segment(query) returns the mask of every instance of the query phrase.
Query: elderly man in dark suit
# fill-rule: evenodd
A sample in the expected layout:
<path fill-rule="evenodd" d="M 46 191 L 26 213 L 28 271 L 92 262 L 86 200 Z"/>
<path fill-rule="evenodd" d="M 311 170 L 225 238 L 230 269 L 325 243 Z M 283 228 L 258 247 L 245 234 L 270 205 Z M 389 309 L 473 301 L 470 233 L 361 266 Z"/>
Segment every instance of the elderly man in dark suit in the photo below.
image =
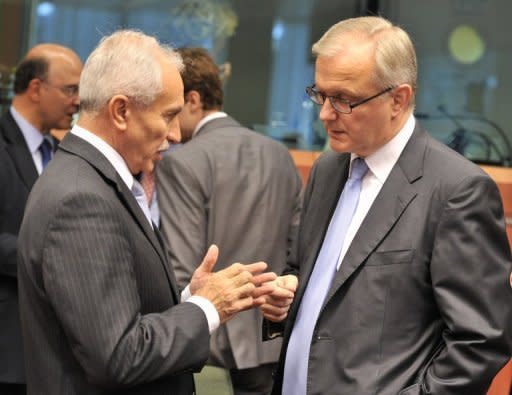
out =
<path fill-rule="evenodd" d="M 54 44 L 39 44 L 30 50 L 17 68 L 14 83 L 14 95 L 10 109 L 0 119 L 0 314 L 2 318 L 0 329 L 0 393 L 5 394 L 25 393 L 25 380 L 21 331 L 19 320 L 17 280 L 17 238 L 28 195 L 35 181 L 49 160 L 55 147 L 49 135 L 50 129 L 55 128 L 69 129 L 73 115 L 78 109 L 78 86 L 82 64 L 78 56 L 70 49 Z"/>
<path fill-rule="evenodd" d="M 289 152 L 283 144 L 247 129 L 221 110 L 223 103 L 223 91 L 218 68 L 206 50 L 201 48 L 181 48 L 180 52 L 186 65 L 182 73 L 185 92 L 185 106 L 179 117 L 183 139 L 186 143 L 165 157 L 157 167 L 158 197 L 163 232 L 171 248 L 171 259 L 179 284 L 186 284 L 191 278 L 199 260 L 212 242 L 220 247 L 219 269 L 234 261 L 250 262 L 254 260 L 265 260 L 276 273 L 284 270 L 290 243 L 297 231 L 301 204 L 301 181 Z M 262 342 L 261 334 L 262 316 L 256 308 L 242 313 L 230 321 L 212 336 L 210 364 L 229 369 L 235 395 L 270 394 L 272 382 L 272 372 L 279 357 L 280 339 L 273 342 Z"/>
<path fill-rule="evenodd" d="M 138 180 L 138 173 L 152 171 L 161 151 L 180 139 L 177 117 L 183 106 L 183 86 L 179 71 L 182 64 L 179 54 L 140 32 L 119 31 L 104 39 L 88 58 L 80 80 L 81 109 L 78 122 L 63 140 L 53 160 L 34 186 L 29 198 L 19 237 L 19 284 L 21 319 L 26 353 L 27 383 L 29 393 L 54 394 L 194 394 L 193 372 L 199 370 L 208 357 L 210 334 L 236 313 L 259 303 L 266 288 L 259 285 L 276 277 L 271 273 L 259 274 L 267 267 L 263 261 L 249 265 L 235 264 L 222 271 L 211 274 L 219 250 L 212 245 L 188 286 L 180 296 L 161 236 L 151 220 L 145 194 Z"/>
<path fill-rule="evenodd" d="M 485 394 L 494 376 L 511 356 L 512 291 L 508 283 L 511 261 L 502 205 L 496 184 L 480 168 L 430 137 L 418 124 L 413 115 L 416 80 L 416 58 L 413 46 L 406 32 L 380 17 L 360 17 L 334 24 L 313 47 L 316 63 L 314 86 L 306 88 L 310 98 L 321 107 L 320 117 L 329 136 L 332 152 L 325 153 L 314 165 L 305 191 L 304 206 L 295 252 L 296 260 L 289 263 L 289 275 L 278 278 L 277 283 L 292 290 L 299 283 L 293 303 L 275 293 L 261 309 L 273 325 L 268 325 L 269 335 L 280 333 L 276 323 L 288 315 L 284 329 L 284 342 L 274 389 L 275 394 L 298 395 L 354 395 Z"/>

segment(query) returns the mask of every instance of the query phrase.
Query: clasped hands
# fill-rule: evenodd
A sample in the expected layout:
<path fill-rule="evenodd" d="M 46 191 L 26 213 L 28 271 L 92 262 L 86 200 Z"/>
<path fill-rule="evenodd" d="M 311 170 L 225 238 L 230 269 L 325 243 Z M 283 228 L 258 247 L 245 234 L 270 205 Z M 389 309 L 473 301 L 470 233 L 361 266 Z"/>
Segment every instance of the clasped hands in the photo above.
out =
<path fill-rule="evenodd" d="M 191 294 L 205 297 L 214 305 L 219 315 L 221 324 L 226 322 L 237 313 L 258 306 L 266 319 L 273 321 L 279 321 L 285 318 L 290 305 L 292 301 L 297 284 L 297 278 L 291 275 L 278 277 L 272 272 L 264 272 L 268 265 L 264 262 L 258 262 L 250 264 L 235 263 L 225 269 L 213 272 L 214 267 L 217 261 L 219 252 L 217 246 L 212 245 L 191 278 L 190 287 Z"/>

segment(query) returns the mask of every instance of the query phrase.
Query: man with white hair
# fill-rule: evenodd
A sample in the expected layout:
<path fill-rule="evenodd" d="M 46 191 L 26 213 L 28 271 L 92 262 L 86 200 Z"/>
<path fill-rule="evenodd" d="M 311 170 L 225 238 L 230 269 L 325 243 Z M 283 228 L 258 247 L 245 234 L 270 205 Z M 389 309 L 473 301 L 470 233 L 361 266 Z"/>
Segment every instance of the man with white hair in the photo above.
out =
<path fill-rule="evenodd" d="M 320 118 L 328 134 L 332 151 L 321 156 L 312 169 L 304 195 L 304 206 L 296 247 L 286 275 L 275 281 L 285 289 L 293 290 L 299 280 L 294 303 L 275 292 L 261 308 L 270 323 L 268 335 L 276 335 L 284 328 L 278 324 L 287 316 L 279 368 L 275 377 L 274 394 L 295 395 L 427 395 L 484 395 L 497 371 L 510 359 L 512 340 L 512 291 L 507 283 L 512 263 L 499 191 L 492 179 L 477 166 L 434 139 L 417 123 L 413 115 L 417 73 L 415 50 L 407 33 L 382 17 L 361 17 L 342 21 L 330 28 L 313 47 L 316 63 L 314 84 L 305 89 L 312 101 L 320 106 Z"/>
<path fill-rule="evenodd" d="M 63 140 L 56 155 L 33 189 L 28 201 L 19 239 L 19 285 L 22 328 L 25 343 L 28 392 L 45 394 L 100 394 L 121 392 L 125 394 L 194 394 L 193 372 L 200 370 L 208 357 L 210 335 L 217 327 L 240 311 L 261 303 L 261 296 L 269 287 L 259 285 L 276 277 L 273 273 L 261 273 L 267 266 L 262 262 L 246 265 L 234 264 L 219 272 L 211 273 L 218 254 L 217 246 L 211 246 L 187 288 L 179 295 L 173 271 L 168 260 L 165 246 L 156 226 L 152 223 L 143 189 L 138 181 L 140 172 L 151 172 L 164 149 L 181 139 L 177 117 L 183 106 L 183 84 L 180 76 L 181 58 L 174 50 L 163 46 L 155 39 L 138 32 L 120 31 L 102 40 L 87 60 L 80 81 L 81 110 L 78 122 Z"/>

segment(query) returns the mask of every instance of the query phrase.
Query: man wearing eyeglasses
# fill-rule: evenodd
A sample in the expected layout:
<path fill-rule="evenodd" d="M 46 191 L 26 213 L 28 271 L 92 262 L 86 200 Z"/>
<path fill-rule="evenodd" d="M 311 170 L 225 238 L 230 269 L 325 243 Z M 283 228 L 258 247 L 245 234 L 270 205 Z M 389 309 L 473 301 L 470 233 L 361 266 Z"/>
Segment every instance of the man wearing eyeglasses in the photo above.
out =
<path fill-rule="evenodd" d="M 418 124 L 413 115 L 417 73 L 415 50 L 406 32 L 380 17 L 362 17 L 343 21 L 331 27 L 313 47 L 316 63 L 314 84 L 306 90 L 312 101 L 321 106 L 320 117 L 328 134 L 332 152 L 325 153 L 314 165 L 306 188 L 298 240 L 285 275 L 274 281 L 281 287 L 292 290 L 298 284 L 293 302 L 275 291 L 260 308 L 267 319 L 266 336 L 285 335 L 273 393 L 289 395 L 340 395 L 485 394 L 494 376 L 511 356 L 512 292 L 508 283 L 511 261 L 501 200 L 496 185 L 481 169 L 432 138 Z"/>
<path fill-rule="evenodd" d="M 0 313 L 2 325 L 0 325 L 0 394 L 16 394 L 25 393 L 25 377 L 18 308 L 17 269 L 17 237 L 28 195 L 36 179 L 53 155 L 54 142 L 49 133 L 52 128 L 69 129 L 73 114 L 77 112 L 79 103 L 78 86 L 82 66 L 82 62 L 76 53 L 70 49 L 56 44 L 40 44 L 31 49 L 16 69 L 14 85 L 14 95 L 11 107 L 0 119 Z"/>

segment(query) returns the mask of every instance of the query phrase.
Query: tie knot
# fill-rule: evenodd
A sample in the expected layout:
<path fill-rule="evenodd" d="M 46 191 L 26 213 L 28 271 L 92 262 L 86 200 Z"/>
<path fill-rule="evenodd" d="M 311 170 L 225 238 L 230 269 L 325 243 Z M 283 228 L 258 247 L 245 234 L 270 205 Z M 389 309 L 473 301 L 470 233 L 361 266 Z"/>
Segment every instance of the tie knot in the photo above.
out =
<path fill-rule="evenodd" d="M 364 159 L 360 158 L 357 158 L 353 160 L 352 164 L 352 168 L 350 178 L 354 180 L 361 180 L 364 176 L 368 170 L 368 167 Z"/>

